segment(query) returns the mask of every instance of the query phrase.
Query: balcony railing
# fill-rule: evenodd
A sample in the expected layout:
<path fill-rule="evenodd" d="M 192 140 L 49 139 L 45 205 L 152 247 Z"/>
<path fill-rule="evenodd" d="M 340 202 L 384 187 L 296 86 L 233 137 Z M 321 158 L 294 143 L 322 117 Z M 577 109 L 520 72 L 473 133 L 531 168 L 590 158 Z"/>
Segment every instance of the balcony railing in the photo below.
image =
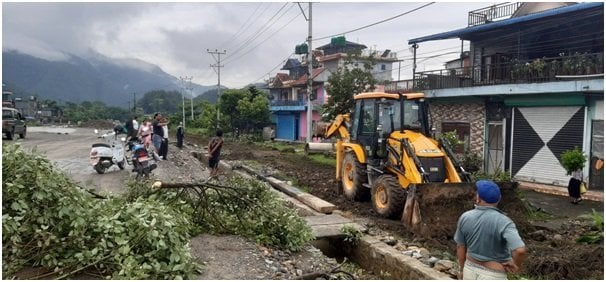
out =
<path fill-rule="evenodd" d="M 514 60 L 505 63 L 478 65 L 466 67 L 422 72 L 416 73 L 414 89 L 419 90 L 455 88 L 490 85 L 520 83 L 531 83 L 557 81 L 562 79 L 562 76 L 573 76 L 568 79 L 581 79 L 587 75 L 604 74 L 604 53 L 582 54 L 577 54 L 570 56 L 561 56 L 553 58 L 539 58 L 531 60 Z"/>
<path fill-rule="evenodd" d="M 270 106 L 304 106 L 306 102 L 307 101 L 301 100 L 273 100 L 271 101 L 270 102 Z"/>
<path fill-rule="evenodd" d="M 491 22 L 495 20 L 501 19 L 508 18 L 515 13 L 522 3 L 520 1 L 515 3 L 503 3 L 480 9 L 472 11 L 468 13 L 468 26 L 472 26 L 479 25 Z"/>

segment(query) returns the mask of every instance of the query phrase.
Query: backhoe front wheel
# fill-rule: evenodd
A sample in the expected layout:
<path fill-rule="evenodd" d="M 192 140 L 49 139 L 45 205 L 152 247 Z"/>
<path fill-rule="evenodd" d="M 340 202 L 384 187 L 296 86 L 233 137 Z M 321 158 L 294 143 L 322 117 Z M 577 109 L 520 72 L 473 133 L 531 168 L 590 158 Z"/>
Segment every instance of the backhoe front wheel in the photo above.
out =
<path fill-rule="evenodd" d="M 371 201 L 372 201 L 373 209 L 382 217 L 393 219 L 397 219 L 402 213 L 406 198 L 406 192 L 399 184 L 395 176 L 389 175 L 380 175 L 374 182 L 372 186 Z"/>
<path fill-rule="evenodd" d="M 345 156 L 342 164 L 341 185 L 343 193 L 347 199 L 356 201 L 360 201 L 367 200 L 369 195 L 369 189 L 363 186 L 368 180 L 365 165 L 358 162 L 353 152 L 348 152 Z"/>

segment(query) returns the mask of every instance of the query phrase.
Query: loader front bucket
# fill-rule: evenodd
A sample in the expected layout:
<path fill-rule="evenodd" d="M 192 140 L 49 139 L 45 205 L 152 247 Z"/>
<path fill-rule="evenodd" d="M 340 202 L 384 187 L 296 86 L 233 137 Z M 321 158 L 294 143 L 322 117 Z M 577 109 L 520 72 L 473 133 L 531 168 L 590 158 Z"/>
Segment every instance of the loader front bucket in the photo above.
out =
<path fill-rule="evenodd" d="M 452 237 L 456 229 L 458 219 L 463 212 L 474 208 L 474 204 L 476 192 L 475 183 L 424 183 L 410 186 L 407 192 L 407 197 L 402 217 L 402 222 L 413 232 L 426 238 L 439 237 Z M 510 216 L 517 224 L 516 220 L 526 220 L 521 211 L 525 211 L 525 204 L 518 198 L 517 191 L 517 182 L 501 182 L 497 183 L 501 189 L 501 198 L 498 207 L 507 214 L 511 211 L 515 216 Z"/>

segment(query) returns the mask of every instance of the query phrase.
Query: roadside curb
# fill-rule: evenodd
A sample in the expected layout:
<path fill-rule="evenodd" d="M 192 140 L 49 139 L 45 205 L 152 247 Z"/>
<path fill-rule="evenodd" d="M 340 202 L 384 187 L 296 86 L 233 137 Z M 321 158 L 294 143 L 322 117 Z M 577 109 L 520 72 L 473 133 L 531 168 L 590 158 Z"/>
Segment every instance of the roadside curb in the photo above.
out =
<path fill-rule="evenodd" d="M 527 182 L 519 181 L 519 188 L 530 190 L 533 190 L 540 193 L 555 195 L 561 196 L 568 197 L 568 192 L 567 188 L 556 186 Z M 584 194 L 582 195 L 583 199 L 593 201 L 600 202 L 604 202 L 604 193 L 596 191 L 589 190 Z"/>

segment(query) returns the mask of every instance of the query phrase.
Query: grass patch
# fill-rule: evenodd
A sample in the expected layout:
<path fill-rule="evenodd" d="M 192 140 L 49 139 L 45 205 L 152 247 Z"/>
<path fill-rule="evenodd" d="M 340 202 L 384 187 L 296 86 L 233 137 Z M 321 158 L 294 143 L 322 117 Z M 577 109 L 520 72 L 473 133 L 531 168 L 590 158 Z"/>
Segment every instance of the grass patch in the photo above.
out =
<path fill-rule="evenodd" d="M 557 218 L 556 216 L 545 212 L 541 210 L 534 210 L 530 209 L 528 212 L 528 219 L 532 221 L 541 220 L 548 220 Z"/>
<path fill-rule="evenodd" d="M 302 152 L 304 149 L 304 144 L 297 143 L 293 143 L 277 142 L 257 142 L 256 145 L 263 147 L 268 148 L 282 152 L 289 152 L 287 151 L 296 152 Z"/>
<path fill-rule="evenodd" d="M 242 160 L 242 162 L 243 164 L 252 168 L 256 170 L 259 170 L 264 167 L 262 164 L 254 160 Z"/>
<path fill-rule="evenodd" d="M 309 154 L 311 155 L 307 155 L 307 158 L 316 163 L 329 166 L 336 167 L 336 159 L 333 157 L 328 157 L 323 154 Z"/>

